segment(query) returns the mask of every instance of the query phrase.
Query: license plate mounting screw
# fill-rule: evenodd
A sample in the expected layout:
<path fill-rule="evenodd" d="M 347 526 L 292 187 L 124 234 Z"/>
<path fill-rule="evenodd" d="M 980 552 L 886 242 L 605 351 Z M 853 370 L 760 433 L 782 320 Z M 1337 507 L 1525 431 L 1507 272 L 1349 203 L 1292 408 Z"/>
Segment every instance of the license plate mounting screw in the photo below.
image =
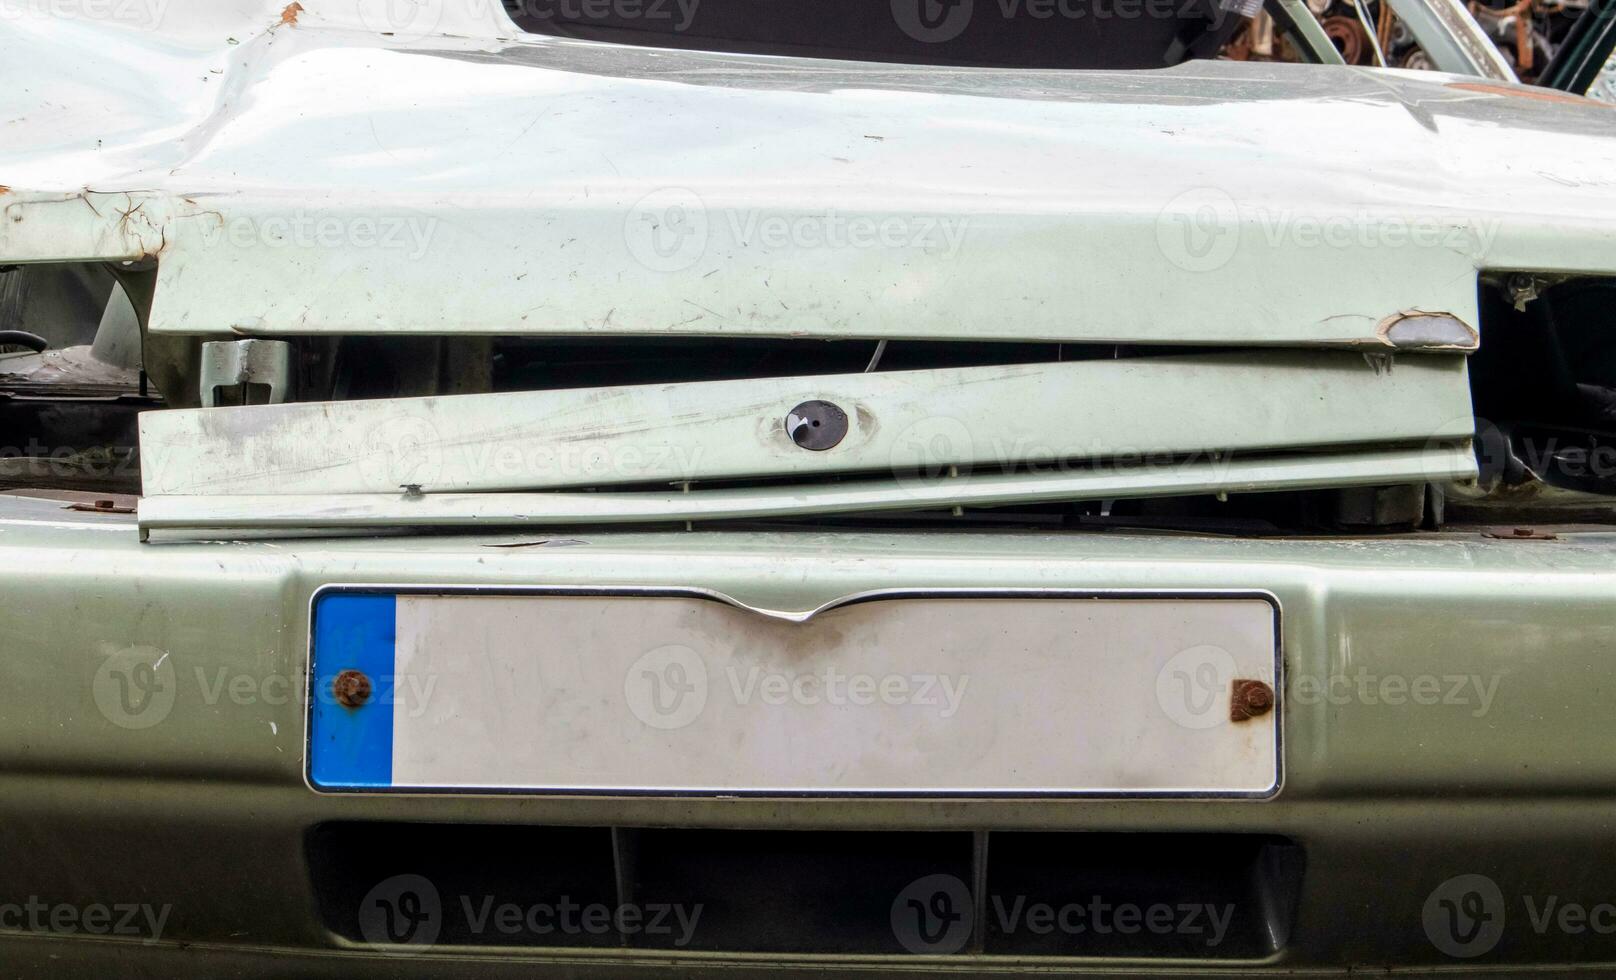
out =
<path fill-rule="evenodd" d="M 1252 679 L 1237 679 L 1232 682 L 1230 709 L 1230 718 L 1232 722 L 1241 722 L 1267 713 L 1273 708 L 1275 699 L 1272 687 L 1264 681 Z"/>
<path fill-rule="evenodd" d="M 358 708 L 368 700 L 372 692 L 371 680 L 363 672 L 352 669 L 345 669 L 336 675 L 332 683 L 332 689 L 336 702 L 348 708 Z"/>

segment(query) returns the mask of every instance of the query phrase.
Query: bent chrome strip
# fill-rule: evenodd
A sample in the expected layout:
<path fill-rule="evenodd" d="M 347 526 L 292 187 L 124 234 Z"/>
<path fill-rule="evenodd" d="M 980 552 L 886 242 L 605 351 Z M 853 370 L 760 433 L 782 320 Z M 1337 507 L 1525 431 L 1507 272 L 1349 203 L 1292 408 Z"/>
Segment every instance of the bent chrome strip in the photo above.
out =
<path fill-rule="evenodd" d="M 989 506 L 1073 500 L 1230 492 L 1248 492 L 1475 479 L 1477 467 L 1468 442 L 1399 450 L 1243 460 L 1231 459 L 1046 473 L 1006 474 L 712 490 L 689 492 L 285 495 L 153 496 L 139 502 L 138 519 L 143 536 L 153 530 L 200 529 L 273 529 L 594 524 L 801 517 L 860 512 L 917 510 L 958 506 Z"/>

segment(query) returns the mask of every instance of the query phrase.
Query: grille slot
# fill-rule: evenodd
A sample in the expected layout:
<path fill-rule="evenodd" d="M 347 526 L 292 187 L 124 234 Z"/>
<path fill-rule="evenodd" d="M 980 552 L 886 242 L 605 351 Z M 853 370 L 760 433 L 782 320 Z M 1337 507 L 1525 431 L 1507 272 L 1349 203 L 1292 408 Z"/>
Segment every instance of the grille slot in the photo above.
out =
<path fill-rule="evenodd" d="M 1287 933 L 1301 870 L 1300 849 L 1277 840 L 1253 836 L 1133 835 L 1066 833 L 994 833 L 987 868 L 986 952 L 1025 955 L 1215 958 L 1261 958 L 1279 950 Z"/>
<path fill-rule="evenodd" d="M 320 825 L 308 834 L 307 855 L 319 913 L 326 928 L 343 939 L 367 944 L 428 943 L 436 947 L 621 948 L 652 951 L 1055 957 L 1121 957 L 1219 960 L 1264 958 L 1283 948 L 1290 932 L 1304 863 L 1300 847 L 1284 839 L 1251 835 L 1220 835 L 933 831 L 802 831 L 536 827 L 343 822 Z M 412 932 L 403 911 L 422 919 L 421 929 Z"/>

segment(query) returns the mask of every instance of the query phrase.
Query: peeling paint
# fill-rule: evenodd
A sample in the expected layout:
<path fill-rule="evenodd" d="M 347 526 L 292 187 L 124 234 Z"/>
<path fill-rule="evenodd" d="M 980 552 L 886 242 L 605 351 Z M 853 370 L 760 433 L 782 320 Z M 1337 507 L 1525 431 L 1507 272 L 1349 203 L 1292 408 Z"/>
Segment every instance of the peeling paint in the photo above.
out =
<path fill-rule="evenodd" d="M 1377 328 L 1376 336 L 1384 345 L 1400 350 L 1455 351 L 1474 351 L 1480 343 L 1477 330 L 1452 313 L 1411 310 L 1396 314 L 1383 320 Z"/>

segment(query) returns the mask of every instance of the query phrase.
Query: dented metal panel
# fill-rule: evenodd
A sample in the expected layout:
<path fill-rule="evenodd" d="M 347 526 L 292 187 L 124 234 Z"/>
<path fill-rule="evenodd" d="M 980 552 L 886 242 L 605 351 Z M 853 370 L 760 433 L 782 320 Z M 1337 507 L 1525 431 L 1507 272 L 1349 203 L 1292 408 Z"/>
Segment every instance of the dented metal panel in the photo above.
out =
<path fill-rule="evenodd" d="M 1480 343 L 1477 329 L 1452 314 L 1440 312 L 1411 311 L 1387 318 L 1377 329 L 1377 334 L 1387 346 L 1401 350 L 1451 350 L 1474 351 Z"/>
<path fill-rule="evenodd" d="M 1473 429 L 1463 356 L 1424 355 L 1398 359 L 1389 371 L 1349 352 L 1261 352 L 471 395 L 164 411 L 141 416 L 142 472 L 146 495 L 394 492 L 406 484 L 432 491 L 526 489 L 867 471 L 885 475 L 952 466 L 1046 465 L 1076 458 L 1135 460 L 1146 455 L 1409 443 L 1469 437 Z M 829 449 L 803 448 L 788 425 L 794 410 L 809 399 L 827 401 L 845 413 L 848 432 Z"/>
<path fill-rule="evenodd" d="M 1378 343 L 1376 327 L 1398 312 L 1438 309 L 1475 324 L 1475 270 L 1499 266 L 1567 271 L 1616 269 L 1616 141 L 1605 106 L 1512 98 L 1515 88 L 1464 89 L 1451 76 L 1209 61 L 1144 73 L 943 69 L 639 48 L 515 35 L 498 3 L 427 3 L 406 24 L 375 22 L 382 4 L 329 0 L 285 20 L 281 2 L 172 0 L 158 32 L 111 21 L 5 20 L 9 69 L 31 84 L 0 89 L 8 145 L 0 166 L 0 260 L 159 259 L 151 331 L 212 335 L 401 332 L 795 335 L 1344 346 Z"/>
<path fill-rule="evenodd" d="M 1476 475 L 1474 455 L 1467 442 L 1435 443 L 1420 448 L 1249 459 L 1214 459 L 1102 468 L 1059 468 L 1029 473 L 672 492 L 415 493 L 146 496 L 139 503 L 138 518 L 143 536 L 152 531 L 218 529 L 279 531 L 330 528 L 532 526 L 809 517 L 837 514 L 1175 495 L 1251 492 L 1468 480 Z"/>

